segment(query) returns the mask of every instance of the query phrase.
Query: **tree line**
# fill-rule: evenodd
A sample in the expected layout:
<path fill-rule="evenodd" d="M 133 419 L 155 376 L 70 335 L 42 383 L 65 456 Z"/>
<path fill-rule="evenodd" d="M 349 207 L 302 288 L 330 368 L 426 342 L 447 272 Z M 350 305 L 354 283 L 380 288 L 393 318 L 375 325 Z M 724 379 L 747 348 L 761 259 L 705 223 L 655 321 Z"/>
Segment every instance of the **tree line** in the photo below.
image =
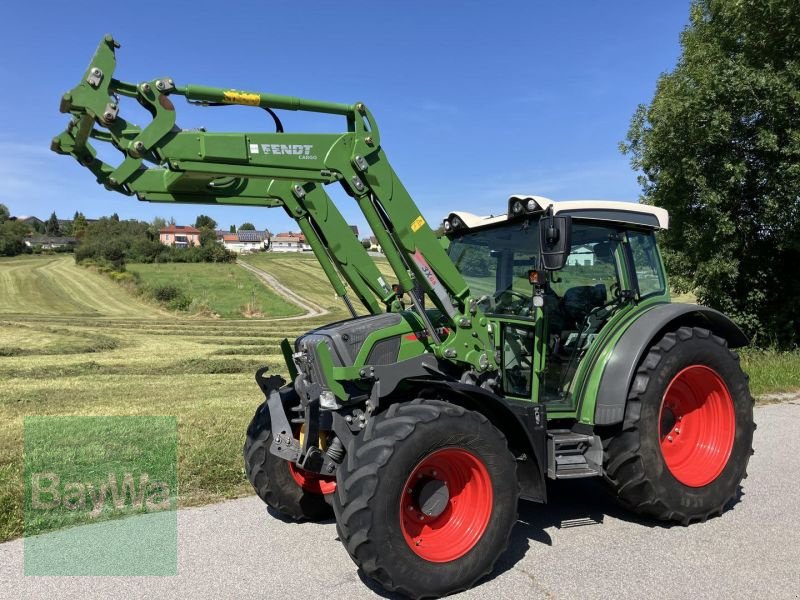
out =
<path fill-rule="evenodd" d="M 758 345 L 795 348 L 800 340 L 800 278 L 796 277 L 800 256 L 800 3 L 796 0 L 693 0 L 688 23 L 680 38 L 682 52 L 675 69 L 659 77 L 652 101 L 635 111 L 623 149 L 632 159 L 632 165 L 640 174 L 643 202 L 668 209 L 671 227 L 660 235 L 664 256 L 674 289 L 695 294 L 699 302 L 729 314 Z"/>
<path fill-rule="evenodd" d="M 52 237 L 73 237 L 78 240 L 74 248 L 76 263 L 90 261 L 122 271 L 127 262 L 235 262 L 235 254 L 227 250 L 217 242 L 216 232 L 217 224 L 213 218 L 202 214 L 196 218 L 194 225 L 200 232 L 200 246 L 180 247 L 164 245 L 159 241 L 159 230 L 169 225 L 175 225 L 175 221 L 157 217 L 149 222 L 137 220 L 121 220 L 117 214 L 90 221 L 78 210 L 71 220 L 60 220 L 54 211 L 45 222 L 36 221 L 26 222 L 12 219 L 6 206 L 0 203 L 0 256 L 11 256 L 34 251 L 25 244 L 26 237 L 35 240 L 37 235 Z M 252 223 L 247 222 L 240 225 L 239 230 L 256 230 Z M 230 231 L 237 232 L 236 226 L 230 225 Z"/>

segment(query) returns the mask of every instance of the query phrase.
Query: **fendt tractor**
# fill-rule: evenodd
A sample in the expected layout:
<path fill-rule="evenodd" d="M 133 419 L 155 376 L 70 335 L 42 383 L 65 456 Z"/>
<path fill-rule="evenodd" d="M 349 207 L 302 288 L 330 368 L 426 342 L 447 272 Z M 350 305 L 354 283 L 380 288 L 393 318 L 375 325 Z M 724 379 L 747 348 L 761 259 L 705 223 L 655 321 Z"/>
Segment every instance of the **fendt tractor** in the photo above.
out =
<path fill-rule="evenodd" d="M 737 497 L 752 449 L 753 400 L 734 349 L 749 343 L 742 331 L 723 314 L 701 305 L 672 303 L 655 232 L 669 227 L 666 210 L 634 203 L 599 201 L 554 201 L 535 195 L 514 195 L 495 217 L 451 211 L 438 237 L 389 165 L 376 121 L 365 103 L 343 104 L 247 91 L 178 84 L 169 76 L 133 84 L 114 78 L 116 40 L 106 35 L 78 85 L 62 97 L 60 110 L 72 116 L 67 128 L 51 142 L 54 152 L 73 156 L 107 188 L 145 201 L 280 207 L 297 222 L 333 288 L 353 316 L 281 343 L 289 380 L 260 368 L 255 378 L 265 397 L 245 435 L 245 470 L 257 494 L 276 511 L 293 519 L 320 520 L 334 515 L 339 537 L 358 568 L 385 588 L 413 597 L 440 596 L 468 588 L 487 575 L 508 544 L 520 499 L 545 503 L 550 480 L 600 477 L 620 504 L 647 518 L 687 524 L 721 514 Z M 275 125 L 276 132 L 222 133 L 178 128 L 173 101 L 177 97 L 202 106 L 243 105 L 265 110 Z M 397 279 L 387 282 L 326 191 L 329 184 L 339 184 L 365 217 Z M 293 133 L 283 131 L 279 110 L 325 113 L 342 119 L 342 133 Z M 127 121 L 119 113 L 120 97 L 133 98 L 153 116 L 144 128 Z M 116 166 L 102 161 L 91 142 L 108 142 L 124 156 Z"/>

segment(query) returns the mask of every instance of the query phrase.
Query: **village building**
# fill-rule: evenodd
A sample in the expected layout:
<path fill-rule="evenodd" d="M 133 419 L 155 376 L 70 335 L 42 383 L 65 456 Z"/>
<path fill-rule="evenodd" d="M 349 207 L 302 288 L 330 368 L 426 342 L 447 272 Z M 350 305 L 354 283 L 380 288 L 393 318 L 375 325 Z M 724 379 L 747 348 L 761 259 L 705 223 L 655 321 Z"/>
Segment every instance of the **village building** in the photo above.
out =
<path fill-rule="evenodd" d="M 285 232 L 276 234 L 271 240 L 270 245 L 270 250 L 274 252 L 302 252 L 312 250 L 303 233 Z"/>
<path fill-rule="evenodd" d="M 270 239 L 270 235 L 268 231 L 249 230 L 239 230 L 238 232 L 232 233 L 221 231 L 217 231 L 217 239 L 227 250 L 238 253 L 248 253 L 262 251 L 266 250 L 269 244 Z"/>
<path fill-rule="evenodd" d="M 33 235 L 25 238 L 24 243 L 27 248 L 40 248 L 44 250 L 55 250 L 59 249 L 72 248 L 76 245 L 78 241 L 76 237 L 62 236 Z"/>
<path fill-rule="evenodd" d="M 200 231 L 194 227 L 190 226 L 186 226 L 170 225 L 159 230 L 159 239 L 162 244 L 169 246 L 183 247 L 200 246 Z"/>

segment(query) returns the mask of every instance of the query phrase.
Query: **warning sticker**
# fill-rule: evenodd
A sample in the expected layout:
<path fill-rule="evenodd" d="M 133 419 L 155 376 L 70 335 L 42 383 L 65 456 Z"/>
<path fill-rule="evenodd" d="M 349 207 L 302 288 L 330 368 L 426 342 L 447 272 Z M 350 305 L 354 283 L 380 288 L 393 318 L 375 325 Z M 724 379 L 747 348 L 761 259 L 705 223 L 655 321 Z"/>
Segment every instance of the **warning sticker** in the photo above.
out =
<path fill-rule="evenodd" d="M 251 154 L 258 154 L 259 152 L 259 145 L 257 144 L 249 144 L 249 149 Z"/>
<path fill-rule="evenodd" d="M 425 226 L 425 222 L 422 216 L 420 215 L 412 222 L 410 227 L 411 227 L 412 232 L 416 233 L 424 224 Z"/>
<path fill-rule="evenodd" d="M 234 104 L 253 106 L 258 106 L 261 100 L 260 95 L 251 93 L 241 92 L 232 90 L 224 92 L 223 97 L 223 102 Z"/>

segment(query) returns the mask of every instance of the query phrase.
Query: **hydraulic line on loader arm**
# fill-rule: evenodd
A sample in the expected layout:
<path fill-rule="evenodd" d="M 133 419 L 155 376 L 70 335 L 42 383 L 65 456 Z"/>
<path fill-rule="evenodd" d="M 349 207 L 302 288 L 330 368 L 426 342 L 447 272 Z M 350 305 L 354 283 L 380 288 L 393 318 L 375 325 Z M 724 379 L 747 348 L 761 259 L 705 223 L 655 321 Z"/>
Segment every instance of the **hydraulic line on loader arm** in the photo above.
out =
<path fill-rule="evenodd" d="M 109 189 L 137 197 L 143 201 L 281 207 L 299 224 L 330 282 L 355 314 L 346 294 L 345 281 L 370 313 L 399 309 L 396 293 L 384 279 L 325 190 L 325 184 L 339 183 L 356 202 L 378 240 L 402 290 L 407 291 L 427 331 L 435 355 L 483 371 L 497 368 L 493 332 L 467 285 L 395 173 L 382 150 L 379 129 L 364 103 L 344 104 L 194 85 L 177 86 L 168 76 L 134 85 L 114 78 L 116 41 L 105 35 L 80 83 L 62 97 L 60 110 L 73 116 L 65 131 L 53 140 L 51 147 L 57 153 L 71 155 Z M 269 111 L 279 126 L 276 133 L 216 133 L 178 128 L 171 96 L 210 106 L 232 104 L 259 107 Z M 273 109 L 332 114 L 346 117 L 347 131 L 338 134 L 284 133 Z M 140 128 L 119 116 L 119 96 L 133 97 L 154 117 L 146 127 Z M 110 165 L 99 159 L 89 140 L 110 143 L 126 156 L 119 165 Z M 437 329 L 413 290 L 416 285 L 428 296 L 446 321 L 446 335 Z"/>

